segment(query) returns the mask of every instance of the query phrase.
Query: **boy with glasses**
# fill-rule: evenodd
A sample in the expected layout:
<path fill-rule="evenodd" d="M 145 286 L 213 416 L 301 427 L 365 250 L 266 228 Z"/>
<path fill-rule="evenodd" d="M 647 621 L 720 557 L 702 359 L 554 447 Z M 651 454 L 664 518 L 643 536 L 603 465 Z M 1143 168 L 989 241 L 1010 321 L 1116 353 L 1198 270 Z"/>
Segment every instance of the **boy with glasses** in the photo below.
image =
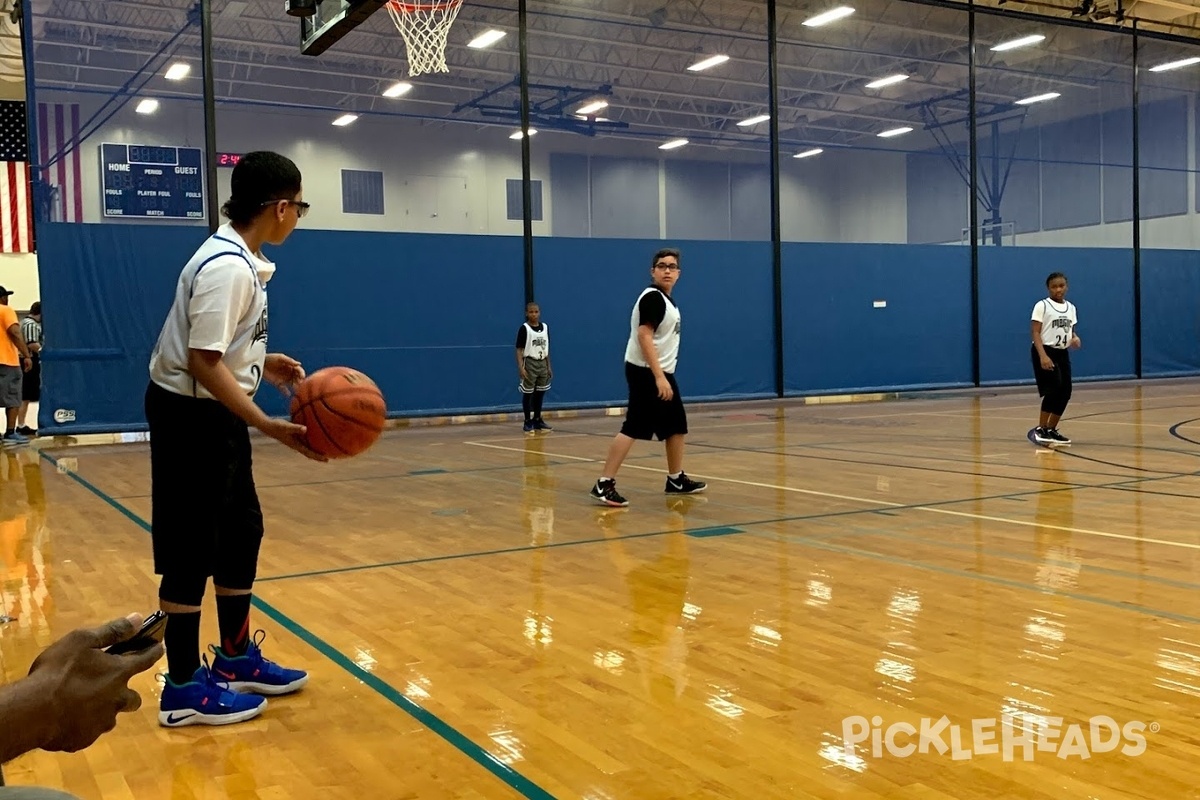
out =
<path fill-rule="evenodd" d="M 667 247 L 654 254 L 651 271 L 652 284 L 641 293 L 631 313 L 630 332 L 625 355 L 625 372 L 629 393 L 626 420 L 610 446 L 602 475 L 590 491 L 591 497 L 604 505 L 624 508 L 629 502 L 616 489 L 616 474 L 636 440 L 650 440 L 656 437 L 665 444 L 668 473 L 665 488 L 667 494 L 685 495 L 703 492 L 707 484 L 691 480 L 683 471 L 685 437 L 688 431 L 686 413 L 674 375 L 678 357 L 681 328 L 681 314 L 671 295 L 680 274 L 680 252 Z"/>
<path fill-rule="evenodd" d="M 266 285 L 277 267 L 261 252 L 265 244 L 281 245 L 309 209 L 302 196 L 301 173 L 292 161 L 274 152 L 254 152 L 240 159 L 231 176 L 231 197 L 221 210 L 229 220 L 200 247 L 179 276 L 175 298 L 151 357 L 145 407 L 150 430 L 152 493 L 152 538 L 155 572 L 162 576 L 159 592 L 160 608 L 168 614 L 164 643 L 169 667 L 160 700 L 159 723 L 165 726 L 222 725 L 254 718 L 267 706 L 264 696 L 286 694 L 302 688 L 309 677 L 304 671 L 284 668 L 262 657 L 262 631 L 251 638 L 249 614 L 263 531 L 263 518 L 252 473 L 251 426 L 313 460 L 325 460 L 303 445 L 304 428 L 287 420 L 269 418 L 253 401 L 263 379 L 284 391 L 305 378 L 300 363 L 282 354 L 267 352 L 268 320 Z M 211 576 L 215 593 L 221 645 L 211 648 L 213 664 L 202 663 L 199 644 L 201 605 Z"/>

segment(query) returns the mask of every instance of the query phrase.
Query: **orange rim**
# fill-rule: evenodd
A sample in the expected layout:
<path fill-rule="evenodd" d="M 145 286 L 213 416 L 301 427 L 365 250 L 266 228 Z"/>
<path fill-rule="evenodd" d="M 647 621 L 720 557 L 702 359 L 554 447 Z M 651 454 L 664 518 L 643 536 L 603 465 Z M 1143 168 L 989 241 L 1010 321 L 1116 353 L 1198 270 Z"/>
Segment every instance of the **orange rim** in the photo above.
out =
<path fill-rule="evenodd" d="M 420 11 L 433 11 L 447 9 L 461 4 L 462 0 L 446 0 L 442 2 L 409 3 L 398 0 L 389 0 L 389 5 L 396 10 L 403 13 L 414 13 Z"/>

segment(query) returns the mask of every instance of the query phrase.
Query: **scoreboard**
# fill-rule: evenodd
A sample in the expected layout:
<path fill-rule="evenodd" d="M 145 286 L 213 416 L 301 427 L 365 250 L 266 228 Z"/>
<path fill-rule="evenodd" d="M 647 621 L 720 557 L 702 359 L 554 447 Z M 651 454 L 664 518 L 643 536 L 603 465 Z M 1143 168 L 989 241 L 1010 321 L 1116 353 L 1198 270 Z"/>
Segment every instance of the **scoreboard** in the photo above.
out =
<path fill-rule="evenodd" d="M 197 148 L 104 143 L 100 145 L 103 194 L 103 217 L 202 219 L 206 218 L 202 150 Z"/>

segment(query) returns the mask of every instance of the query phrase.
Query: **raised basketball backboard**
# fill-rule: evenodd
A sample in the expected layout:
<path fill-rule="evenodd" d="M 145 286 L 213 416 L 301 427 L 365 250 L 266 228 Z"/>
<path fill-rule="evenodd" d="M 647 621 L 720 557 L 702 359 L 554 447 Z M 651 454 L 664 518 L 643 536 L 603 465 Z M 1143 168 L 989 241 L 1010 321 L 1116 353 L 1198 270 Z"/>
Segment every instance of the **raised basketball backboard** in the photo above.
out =
<path fill-rule="evenodd" d="M 306 55 L 319 55 L 328 49 L 386 4 L 387 0 L 319 0 L 314 16 L 301 18 L 301 52 Z"/>

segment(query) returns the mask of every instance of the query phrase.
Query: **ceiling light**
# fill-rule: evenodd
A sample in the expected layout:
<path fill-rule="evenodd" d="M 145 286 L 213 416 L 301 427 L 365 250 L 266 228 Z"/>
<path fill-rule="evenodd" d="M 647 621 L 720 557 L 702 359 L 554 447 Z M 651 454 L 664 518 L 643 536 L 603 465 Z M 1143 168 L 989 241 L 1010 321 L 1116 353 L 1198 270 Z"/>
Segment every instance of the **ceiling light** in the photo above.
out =
<path fill-rule="evenodd" d="M 488 47 L 499 41 L 506 36 L 505 32 L 499 30 L 491 29 L 481 34 L 470 41 L 467 46 L 476 49 L 480 49 Z"/>
<path fill-rule="evenodd" d="M 1028 105 L 1058 98 L 1061 94 L 1054 92 L 1047 93 L 1041 94 L 1014 101 L 1018 105 Z"/>
<path fill-rule="evenodd" d="M 770 114 L 763 114 L 756 116 L 737 122 L 736 125 L 743 127 L 748 127 L 770 120 Z"/>
<path fill-rule="evenodd" d="M 183 79 L 190 73 L 191 69 L 189 64 L 178 62 L 171 65 L 165 73 L 165 78 L 169 80 L 176 81 Z"/>
<path fill-rule="evenodd" d="M 1026 36 L 1011 40 L 996 45 L 989 49 L 995 52 L 1001 52 L 1015 49 L 1031 45 L 1045 40 L 1046 36 L 1038 34 L 1032 34 Z"/>
<path fill-rule="evenodd" d="M 804 22 L 803 25 L 811 27 L 819 27 L 846 17 L 854 13 L 854 9 L 847 6 L 840 6 L 812 17 Z"/>
<path fill-rule="evenodd" d="M 678 138 L 669 141 L 659 146 L 659 149 L 664 150 L 672 150 L 689 144 L 688 139 L 684 138 Z"/>
<path fill-rule="evenodd" d="M 887 130 L 877 134 L 881 138 L 890 138 L 902 135 L 913 131 L 912 127 L 905 126 Z"/>
<path fill-rule="evenodd" d="M 151 99 L 147 98 L 140 101 L 135 110 L 140 114 L 154 114 L 159 108 L 159 101 L 156 99 Z"/>
<path fill-rule="evenodd" d="M 595 116 L 590 117 L 585 115 L 579 114 L 575 114 L 576 118 L 585 121 L 602 122 L 606 123 L 612 121 L 608 118 Z"/>
<path fill-rule="evenodd" d="M 588 116 L 608 106 L 608 102 L 605 100 L 596 100 L 578 109 L 575 113 L 581 116 Z"/>
<path fill-rule="evenodd" d="M 396 98 L 408 93 L 414 86 L 410 83 L 401 81 L 392 85 L 382 92 L 382 96 L 389 98 Z"/>
<path fill-rule="evenodd" d="M 877 79 L 866 84 L 866 88 L 871 89 L 875 89 L 884 87 L 905 81 L 910 77 L 904 74 L 896 74 Z"/>
<path fill-rule="evenodd" d="M 792 157 L 799 159 L 815 156 L 823 152 L 823 148 L 813 148 L 796 154 Z"/>
<path fill-rule="evenodd" d="M 513 140 L 518 140 L 524 137 L 520 130 L 517 130 L 508 137 Z M 532 127 L 529 131 L 529 136 L 535 135 L 538 133 L 537 129 L 532 129 Z"/>
<path fill-rule="evenodd" d="M 712 67 L 729 61 L 729 55 L 715 55 L 695 63 L 687 68 L 690 71 L 702 71 Z"/>
<path fill-rule="evenodd" d="M 1167 62 L 1148 69 L 1152 72 L 1161 72 L 1168 71 L 1185 67 L 1200 63 L 1200 57 L 1189 57 L 1179 60 Z"/>
<path fill-rule="evenodd" d="M 332 122 L 332 125 L 342 127 L 349 125 L 358 118 L 357 114 L 348 113 L 340 116 Z"/>

